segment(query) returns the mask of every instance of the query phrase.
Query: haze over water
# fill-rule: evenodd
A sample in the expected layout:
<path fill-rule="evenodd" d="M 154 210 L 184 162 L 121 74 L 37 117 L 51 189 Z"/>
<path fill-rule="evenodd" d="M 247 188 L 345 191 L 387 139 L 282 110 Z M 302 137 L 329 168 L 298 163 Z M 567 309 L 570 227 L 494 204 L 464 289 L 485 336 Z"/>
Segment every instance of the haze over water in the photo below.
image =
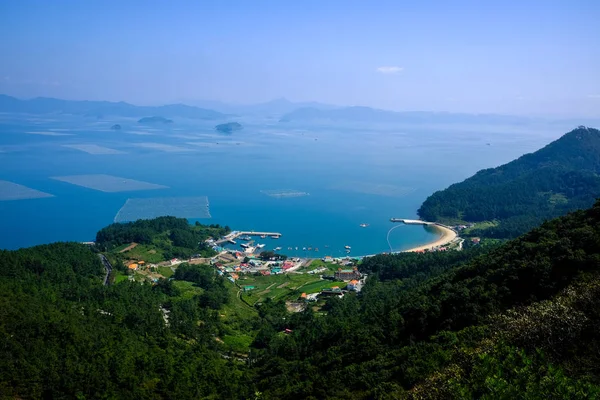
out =
<path fill-rule="evenodd" d="M 493 167 L 540 148 L 573 127 L 559 125 L 488 126 L 377 125 L 281 123 L 274 119 L 242 117 L 243 130 L 227 135 L 214 131 L 215 122 L 176 119 L 173 125 L 144 127 L 137 123 L 137 119 L 113 118 L 100 119 L 71 116 L 0 115 L 0 178 L 49 193 L 56 197 L 0 202 L 0 248 L 16 248 L 55 241 L 92 241 L 98 229 L 109 224 L 128 198 L 187 196 L 209 196 L 211 218 L 199 222 L 229 225 L 233 230 L 279 231 L 283 236 L 277 240 L 256 238 L 269 249 L 280 246 L 284 254 L 315 257 L 345 255 L 344 246 L 352 246 L 351 255 L 363 255 L 409 248 L 432 241 L 437 236 L 418 226 L 403 226 L 388 233 L 394 225 L 389 217 L 414 218 L 421 202 L 433 192 L 465 178 L 482 168 Z M 50 179 L 53 175 L 106 174 L 168 186 L 168 189 L 107 193 Z M 93 144 L 119 150 L 123 154 L 89 154 L 63 145 Z M 302 197 L 276 198 L 265 195 L 262 190 L 294 189 L 310 194 Z M 122 131 L 109 130 L 115 122 L 122 125 Z M 319 248 L 319 252 L 302 251 L 303 247 Z M 25 133 L 44 132 L 55 136 Z M 361 223 L 370 224 L 367 228 L 360 228 Z"/>

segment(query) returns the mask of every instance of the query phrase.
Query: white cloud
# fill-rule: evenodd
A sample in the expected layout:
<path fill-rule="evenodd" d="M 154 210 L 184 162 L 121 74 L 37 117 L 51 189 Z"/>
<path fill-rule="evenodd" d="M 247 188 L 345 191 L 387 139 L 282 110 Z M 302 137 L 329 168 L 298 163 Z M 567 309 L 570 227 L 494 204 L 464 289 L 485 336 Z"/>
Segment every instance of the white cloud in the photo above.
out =
<path fill-rule="evenodd" d="M 402 67 L 396 66 L 382 66 L 377 68 L 377 72 L 379 72 L 385 74 L 393 74 L 401 72 L 403 69 Z"/>

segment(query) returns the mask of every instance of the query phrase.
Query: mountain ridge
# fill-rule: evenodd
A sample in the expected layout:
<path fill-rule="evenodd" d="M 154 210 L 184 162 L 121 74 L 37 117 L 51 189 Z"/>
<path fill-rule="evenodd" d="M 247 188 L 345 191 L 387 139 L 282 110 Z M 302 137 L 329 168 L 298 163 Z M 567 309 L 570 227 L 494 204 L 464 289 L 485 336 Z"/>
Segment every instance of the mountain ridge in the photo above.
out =
<path fill-rule="evenodd" d="M 138 106 L 123 101 L 117 102 L 80 100 L 67 100 L 45 97 L 38 97 L 26 100 L 19 99 L 8 95 L 0 94 L 0 112 L 41 114 L 60 113 L 77 115 L 96 116 L 109 115 L 127 117 L 144 117 L 150 115 L 163 115 L 169 117 L 175 117 L 195 119 L 215 120 L 226 119 L 228 115 L 213 110 L 180 104 L 171 104 L 160 106 Z"/>
<path fill-rule="evenodd" d="M 483 230 L 474 229 L 473 234 L 500 238 L 515 237 L 538 225 L 546 219 L 557 217 L 577 209 L 590 207 L 600 195 L 600 130 L 581 126 L 533 153 L 526 154 L 508 163 L 495 168 L 483 169 L 464 181 L 454 184 L 443 190 L 435 192 L 424 201 L 418 211 L 420 217 L 427 220 L 452 223 L 465 221 L 472 222 L 496 221 L 495 225 Z"/>

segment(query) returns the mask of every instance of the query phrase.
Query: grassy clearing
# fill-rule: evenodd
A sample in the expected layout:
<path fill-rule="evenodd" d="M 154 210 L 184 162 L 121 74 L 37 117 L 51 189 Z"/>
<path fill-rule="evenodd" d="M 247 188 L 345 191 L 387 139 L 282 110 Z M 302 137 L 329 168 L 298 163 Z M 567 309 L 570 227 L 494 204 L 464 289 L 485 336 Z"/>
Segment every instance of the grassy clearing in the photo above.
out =
<path fill-rule="evenodd" d="M 174 273 L 171 267 L 157 267 L 157 272 L 166 278 L 170 278 Z"/>
<path fill-rule="evenodd" d="M 128 278 L 128 276 L 124 274 L 124 273 L 120 271 L 116 271 L 114 282 L 117 283 L 124 281 L 126 281 Z"/>
<path fill-rule="evenodd" d="M 237 335 L 223 335 L 222 340 L 232 351 L 242 353 L 247 353 L 253 340 L 254 340 L 254 336 L 252 336 L 245 334 L 241 333 Z"/>
<path fill-rule="evenodd" d="M 149 263 L 158 263 L 164 260 L 164 256 L 161 250 L 151 245 L 139 245 L 134 248 L 121 254 L 125 257 L 137 260 L 143 260 Z"/>
<path fill-rule="evenodd" d="M 203 289 L 194 285 L 194 283 L 185 281 L 173 281 L 174 286 L 179 289 L 181 293 L 179 297 L 183 299 L 189 299 L 197 295 L 202 295 Z"/>
<path fill-rule="evenodd" d="M 498 225 L 498 221 L 485 221 L 481 222 L 475 223 L 473 227 L 465 229 L 461 232 L 465 235 L 469 235 L 473 230 L 483 230 L 488 229 L 492 227 L 494 227 Z"/>

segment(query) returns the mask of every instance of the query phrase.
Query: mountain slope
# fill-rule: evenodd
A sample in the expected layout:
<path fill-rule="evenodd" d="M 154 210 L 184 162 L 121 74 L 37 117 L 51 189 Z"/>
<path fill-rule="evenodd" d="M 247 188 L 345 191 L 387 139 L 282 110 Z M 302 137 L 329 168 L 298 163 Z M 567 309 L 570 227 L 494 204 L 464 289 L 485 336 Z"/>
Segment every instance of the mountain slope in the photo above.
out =
<path fill-rule="evenodd" d="M 474 176 L 435 193 L 428 197 L 418 211 L 420 217 L 427 220 L 448 222 L 467 221 L 471 222 L 496 221 L 496 225 L 473 233 L 496 238 L 515 237 L 538 225 L 545 220 L 563 215 L 572 210 L 586 208 L 592 205 L 600 193 L 600 131 L 591 128 L 579 127 L 541 149 L 502 166 L 479 171 Z"/>
<path fill-rule="evenodd" d="M 590 209 L 576 212 L 549 222 L 525 235 L 489 252 L 455 266 L 451 255 L 381 255 L 365 260 L 360 269 L 374 274 L 359 296 L 346 296 L 340 300 L 333 300 L 326 306 L 327 315 L 321 317 L 311 310 L 265 324 L 255 343 L 254 365 L 258 372 L 257 382 L 266 399 L 319 398 L 417 398 L 595 398 L 600 392 L 600 339 L 596 333 L 600 325 L 600 202 Z M 279 334 L 283 327 L 293 332 L 285 336 Z M 450 268 L 434 268 L 439 264 Z"/>
<path fill-rule="evenodd" d="M 155 107 L 149 106 L 138 106 L 123 102 L 91 101 L 74 101 L 40 97 L 28 100 L 21 100 L 10 96 L 0 95 L 0 112 L 41 114 L 56 113 L 96 116 L 106 115 L 128 117 L 145 117 L 151 115 L 161 115 L 169 117 L 177 117 L 195 119 L 205 119 L 210 120 L 221 119 L 225 119 L 226 115 L 213 110 L 205 109 L 179 104 L 174 104 Z"/>

